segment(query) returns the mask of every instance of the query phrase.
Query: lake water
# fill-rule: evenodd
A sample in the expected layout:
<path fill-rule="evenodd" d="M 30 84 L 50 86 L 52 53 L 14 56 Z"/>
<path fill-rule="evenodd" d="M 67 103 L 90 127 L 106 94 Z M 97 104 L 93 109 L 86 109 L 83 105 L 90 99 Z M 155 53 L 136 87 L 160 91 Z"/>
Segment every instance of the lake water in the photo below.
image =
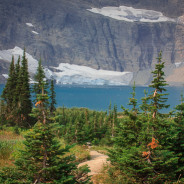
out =
<path fill-rule="evenodd" d="M 127 105 L 128 103 L 130 96 L 131 98 L 132 87 L 130 86 L 111 86 L 113 87 L 105 86 L 72 86 L 55 86 L 57 105 L 57 107 L 62 106 L 69 107 L 86 107 L 90 109 L 101 111 L 101 110 L 104 111 L 108 110 L 108 107 L 111 102 L 113 108 L 113 105 L 116 104 L 118 108 L 118 111 L 121 111 L 121 105 L 122 105 L 127 108 L 131 108 Z M 172 108 L 174 107 L 180 103 L 180 96 L 183 91 L 184 91 L 184 87 L 167 87 L 167 92 L 169 93 L 167 105 L 168 104 L 172 105 L 166 110 L 163 112 L 167 112 L 174 109 Z M 136 87 L 136 99 L 138 99 L 138 104 L 142 103 L 141 102 L 140 98 L 144 97 L 144 91 L 145 89 L 149 91 L 149 93 L 153 90 L 147 87 Z M 0 93 L 1 93 L 4 86 L 5 85 L 0 85 Z"/>

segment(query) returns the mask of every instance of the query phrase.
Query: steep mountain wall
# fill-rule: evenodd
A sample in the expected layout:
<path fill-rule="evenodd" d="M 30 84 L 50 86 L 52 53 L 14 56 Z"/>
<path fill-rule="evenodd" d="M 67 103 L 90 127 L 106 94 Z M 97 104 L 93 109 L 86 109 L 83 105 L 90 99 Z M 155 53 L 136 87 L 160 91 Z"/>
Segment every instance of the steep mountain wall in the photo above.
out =
<path fill-rule="evenodd" d="M 156 62 L 156 58 L 159 51 L 162 50 L 164 60 L 168 68 L 168 74 L 172 73 L 174 69 L 174 63 L 183 62 L 184 46 L 184 28 L 182 15 L 184 15 L 184 1 L 178 0 L 107 0 L 41 0 L 7 0 L 9 1 L 0 0 L 0 50 L 11 49 L 17 46 L 22 48 L 26 48 L 27 52 L 37 59 L 42 58 L 44 66 L 57 66 L 61 63 L 67 63 L 88 66 L 97 69 L 101 69 L 117 71 L 129 71 L 134 72 L 134 80 L 136 79 L 138 84 L 144 84 L 149 83 L 150 77 L 149 73 Z M 137 8 L 161 11 L 166 17 L 175 18 L 175 22 L 170 21 L 153 23 L 149 22 L 130 22 L 118 20 L 88 11 L 87 9 L 96 8 L 101 8 L 105 6 L 119 6 L 122 5 L 130 6 Z M 149 76 L 143 81 L 143 73 Z"/>

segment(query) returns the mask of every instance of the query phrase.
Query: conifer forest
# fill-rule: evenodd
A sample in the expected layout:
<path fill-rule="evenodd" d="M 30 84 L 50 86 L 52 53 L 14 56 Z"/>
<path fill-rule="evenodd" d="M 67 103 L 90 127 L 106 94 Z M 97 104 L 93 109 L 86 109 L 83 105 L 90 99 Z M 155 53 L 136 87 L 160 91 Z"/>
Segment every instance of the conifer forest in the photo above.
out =
<path fill-rule="evenodd" d="M 5 184 L 44 184 L 48 183 L 59 184 L 83 184 L 87 183 L 104 184 L 175 184 L 184 183 L 184 98 L 181 91 L 181 101 L 170 113 L 162 113 L 162 110 L 168 108 L 167 97 L 167 84 L 164 78 L 164 63 L 161 51 L 158 55 L 155 69 L 152 73 L 153 79 L 150 85 L 152 91 L 150 95 L 145 89 L 141 105 L 138 105 L 136 97 L 136 87 L 135 82 L 132 87 L 131 98 L 129 98 L 129 109 L 122 106 L 122 111 L 118 113 L 116 105 L 110 104 L 106 111 L 97 111 L 84 108 L 76 108 L 56 107 L 57 104 L 54 80 L 47 80 L 42 65 L 41 59 L 39 60 L 37 71 L 34 77 L 34 83 L 30 85 L 30 78 L 28 70 L 28 61 L 24 50 L 23 56 L 15 62 L 13 55 L 9 70 L 8 79 L 1 95 L 0 108 L 0 183 Z M 104 166 L 101 174 L 91 175 L 89 165 L 78 166 L 82 161 L 90 160 L 89 149 L 94 149 L 108 156 L 108 165 Z"/>

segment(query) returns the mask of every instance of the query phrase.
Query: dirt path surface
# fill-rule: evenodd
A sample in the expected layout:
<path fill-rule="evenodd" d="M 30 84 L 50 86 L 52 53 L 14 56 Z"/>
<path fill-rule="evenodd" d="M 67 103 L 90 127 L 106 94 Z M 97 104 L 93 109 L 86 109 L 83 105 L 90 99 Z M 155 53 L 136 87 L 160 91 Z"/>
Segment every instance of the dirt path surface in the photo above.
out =
<path fill-rule="evenodd" d="M 103 168 L 104 165 L 108 164 L 107 158 L 109 157 L 96 151 L 90 151 L 90 155 L 91 159 L 88 161 L 84 162 L 80 164 L 79 163 L 79 167 L 85 165 L 86 163 L 89 167 L 91 171 L 89 174 L 90 175 L 92 175 L 99 174 Z"/>

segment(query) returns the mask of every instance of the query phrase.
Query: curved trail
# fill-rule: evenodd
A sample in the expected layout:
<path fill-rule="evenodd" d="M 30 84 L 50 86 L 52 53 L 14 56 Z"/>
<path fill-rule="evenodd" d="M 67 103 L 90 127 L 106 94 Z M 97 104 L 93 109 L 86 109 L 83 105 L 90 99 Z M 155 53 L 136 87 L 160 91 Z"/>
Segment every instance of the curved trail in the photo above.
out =
<path fill-rule="evenodd" d="M 89 167 L 91 171 L 91 172 L 87 174 L 91 176 L 92 175 L 99 174 L 103 168 L 103 166 L 109 163 L 109 161 L 107 161 L 108 156 L 107 156 L 96 151 L 90 151 L 90 158 L 92 158 L 88 161 L 84 162 L 80 164 L 79 163 L 79 167 L 85 165 L 86 163 Z"/>

